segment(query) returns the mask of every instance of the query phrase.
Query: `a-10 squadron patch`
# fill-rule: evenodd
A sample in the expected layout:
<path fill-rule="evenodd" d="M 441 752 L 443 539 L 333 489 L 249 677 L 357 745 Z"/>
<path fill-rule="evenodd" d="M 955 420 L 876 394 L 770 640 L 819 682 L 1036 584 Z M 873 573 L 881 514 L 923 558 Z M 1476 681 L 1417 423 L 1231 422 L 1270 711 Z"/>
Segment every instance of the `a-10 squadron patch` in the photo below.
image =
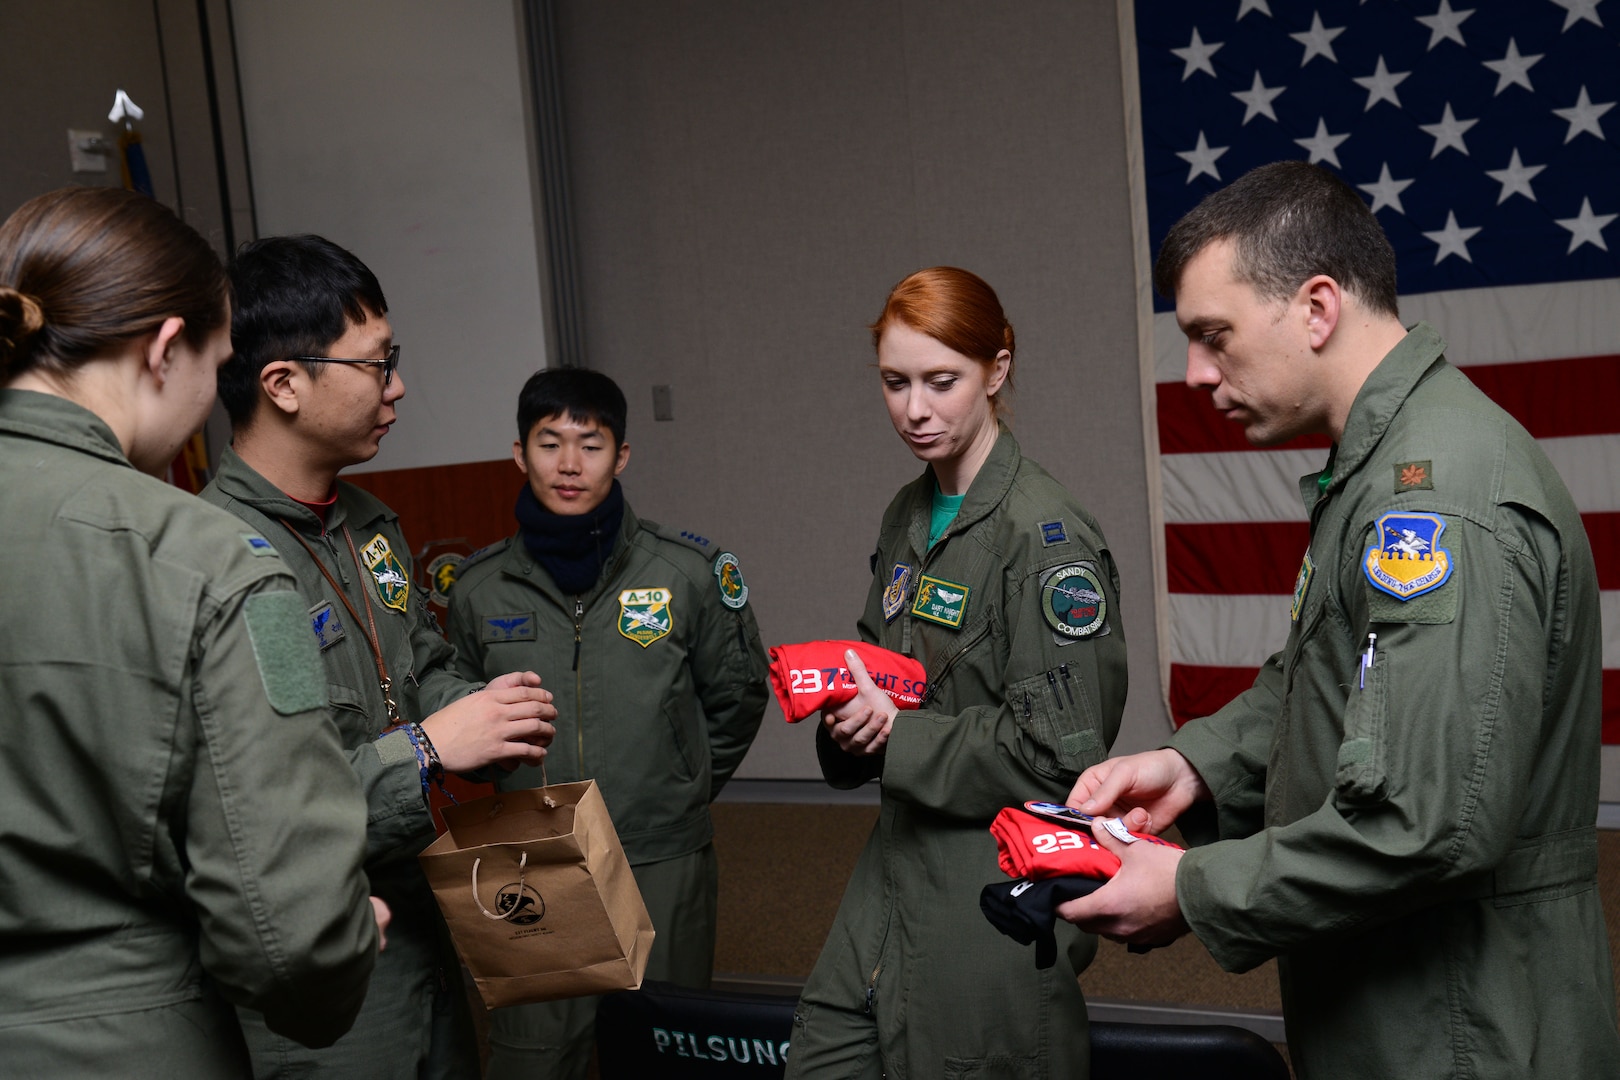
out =
<path fill-rule="evenodd" d="M 379 532 L 361 549 L 361 556 L 375 580 L 377 594 L 386 606 L 402 613 L 407 612 L 410 589 L 410 581 L 403 564 L 392 551 L 387 538 Z"/>
<path fill-rule="evenodd" d="M 617 628 L 623 636 L 645 648 L 671 633 L 673 621 L 671 608 L 672 592 L 666 587 L 626 589 L 619 594 L 620 614 Z"/>
<path fill-rule="evenodd" d="M 1097 567 L 1088 560 L 1055 568 L 1042 576 L 1041 613 L 1060 640 L 1086 638 L 1106 630 L 1107 602 Z"/>

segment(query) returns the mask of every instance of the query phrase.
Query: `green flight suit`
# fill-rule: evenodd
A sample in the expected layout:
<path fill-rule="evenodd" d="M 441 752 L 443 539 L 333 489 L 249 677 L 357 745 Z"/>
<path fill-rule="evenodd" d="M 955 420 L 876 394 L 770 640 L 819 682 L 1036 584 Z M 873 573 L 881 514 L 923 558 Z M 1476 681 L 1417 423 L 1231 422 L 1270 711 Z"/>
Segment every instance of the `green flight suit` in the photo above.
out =
<path fill-rule="evenodd" d="M 1310 567 L 1285 649 L 1265 664 L 1253 687 L 1216 715 L 1187 724 L 1172 741 L 1214 792 L 1220 842 L 1188 852 L 1177 871 L 1177 894 L 1190 927 L 1224 968 L 1240 972 L 1278 955 L 1291 1058 L 1302 1079 L 1620 1077 L 1610 960 L 1596 880 L 1601 660 L 1598 585 L 1583 523 L 1562 482 L 1532 437 L 1443 358 L 1444 343 L 1430 326 L 1418 323 L 1361 387 L 1329 465 L 1325 495 L 1315 474 L 1300 481 L 1311 520 Z M 1374 586 L 1367 564 L 1386 569 L 1391 540 L 1437 516 L 1445 529 L 1416 546 L 1445 553 L 1451 576 L 1402 600 Z M 1373 666 L 1361 671 L 1369 632 L 1377 634 Z"/>
<path fill-rule="evenodd" d="M 1089 1073 L 1089 1029 L 1077 975 L 1095 955 L 1096 939 L 1058 922 L 1059 962 L 1049 970 L 1036 969 L 1034 954 L 997 931 L 979 911 L 982 886 L 1005 879 L 988 826 L 1001 808 L 1033 799 L 1063 801 L 1080 772 L 1104 758 L 1118 730 L 1128 683 L 1115 565 L 1096 521 L 1003 430 L 944 536 L 927 545 L 934 481 L 930 470 L 900 491 L 884 514 L 860 637 L 922 661 L 930 679 L 926 707 L 897 714 L 885 751 L 874 758 L 847 755 L 818 724 L 817 747 L 824 774 L 834 787 L 852 787 L 881 775 L 880 819 L 856 866 L 829 937 L 797 1008 L 787 1077 L 799 1079 L 969 1077 L 1083 1079 Z"/>
<path fill-rule="evenodd" d="M 476 1039 L 461 982 L 459 961 L 416 856 L 436 836 L 414 751 L 403 730 L 377 737 L 390 723 L 367 633 L 373 619 L 401 719 L 417 722 L 478 687 L 454 673 L 452 650 L 437 631 L 425 597 L 414 583 L 411 554 L 394 512 L 370 494 L 341 480 L 325 525 L 313 512 L 274 487 L 228 448 L 202 497 L 230 511 L 272 541 L 297 579 L 307 607 L 305 627 L 319 644 L 326 669 L 327 694 L 344 748 L 367 799 L 367 869 L 374 893 L 388 902 L 394 915 L 365 1006 L 350 1033 L 328 1050 L 308 1051 L 272 1034 L 249 1012 L 242 1015 L 257 1077 L 331 1076 L 344 1078 L 478 1077 Z M 344 590 L 361 621 L 359 626 L 287 525 L 293 526 Z M 356 552 L 351 552 L 343 530 L 348 530 Z"/>
<path fill-rule="evenodd" d="M 712 978 L 718 879 L 708 806 L 741 762 L 759 727 L 767 699 L 765 653 L 734 557 L 706 540 L 638 519 L 627 504 L 619 533 L 594 588 L 580 596 L 565 596 L 516 535 L 482 550 L 462 565 L 450 593 L 449 631 L 461 672 L 468 678 L 489 678 L 513 670 L 536 670 L 554 694 L 557 733 L 546 758 L 546 779 L 553 784 L 593 778 L 599 785 L 658 934 L 645 977 L 705 989 Z M 597 997 L 497 1009 L 492 1015 L 490 1080 L 508 1076 L 583 1077 L 589 1059 Z M 524 766 L 495 781 L 503 791 L 541 786 L 541 769 Z"/>
<path fill-rule="evenodd" d="M 92 413 L 65 399 L 30 391 L 0 390 L 0 546 L 10 563 L 0 602 L 0 1072 L 8 1077 L 226 1078 L 244 1076 L 249 1061 L 231 1002 L 257 1009 L 285 1037 L 328 1045 L 347 1030 L 361 1005 L 376 953 L 376 930 L 362 872 L 364 806 L 329 719 L 293 579 L 273 549 L 239 521 L 129 466 L 112 431 Z"/>

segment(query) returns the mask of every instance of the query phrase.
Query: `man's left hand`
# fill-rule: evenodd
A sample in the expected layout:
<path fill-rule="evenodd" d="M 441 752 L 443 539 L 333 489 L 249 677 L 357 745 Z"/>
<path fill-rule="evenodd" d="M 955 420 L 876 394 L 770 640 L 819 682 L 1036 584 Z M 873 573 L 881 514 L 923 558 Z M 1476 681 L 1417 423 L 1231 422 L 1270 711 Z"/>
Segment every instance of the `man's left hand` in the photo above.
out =
<path fill-rule="evenodd" d="M 1185 852 L 1171 847 L 1145 842 L 1127 844 L 1115 838 L 1099 821 L 1092 831 L 1098 843 L 1121 860 L 1120 870 L 1107 884 L 1088 895 L 1058 906 L 1057 915 L 1082 929 L 1116 941 L 1146 945 L 1165 945 L 1191 930 L 1181 913 L 1175 887 L 1177 867 Z"/>

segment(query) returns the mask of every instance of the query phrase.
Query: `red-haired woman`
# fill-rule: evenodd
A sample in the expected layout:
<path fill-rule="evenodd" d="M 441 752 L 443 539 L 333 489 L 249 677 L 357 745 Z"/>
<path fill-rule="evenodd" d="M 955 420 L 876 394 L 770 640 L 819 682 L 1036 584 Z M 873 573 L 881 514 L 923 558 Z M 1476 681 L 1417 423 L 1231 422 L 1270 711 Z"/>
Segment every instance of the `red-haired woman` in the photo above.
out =
<path fill-rule="evenodd" d="M 881 776 L 882 810 L 796 1013 L 788 1075 L 798 1080 L 864 1077 L 1086 1077 L 1089 1067 L 1088 1025 L 1076 975 L 1095 955 L 1095 939 L 1058 922 L 1059 963 L 1038 971 L 1032 953 L 991 927 L 979 910 L 979 892 L 1002 875 L 988 826 L 1000 808 L 1030 799 L 1063 800 L 1080 772 L 1105 757 L 1118 728 L 1126 693 L 1126 663 L 1115 566 L 1096 521 L 1041 467 L 1026 457 L 998 414 L 1012 374 L 1014 337 L 994 290 L 969 271 L 938 266 L 912 274 L 894 287 L 873 330 L 883 395 L 897 434 L 927 468 L 890 503 L 879 531 L 873 581 L 859 629 L 862 638 L 917 658 L 929 672 L 929 693 L 923 709 L 902 713 L 859 671 L 860 695 L 823 716 L 816 743 L 824 775 L 835 787 L 853 787 Z"/>

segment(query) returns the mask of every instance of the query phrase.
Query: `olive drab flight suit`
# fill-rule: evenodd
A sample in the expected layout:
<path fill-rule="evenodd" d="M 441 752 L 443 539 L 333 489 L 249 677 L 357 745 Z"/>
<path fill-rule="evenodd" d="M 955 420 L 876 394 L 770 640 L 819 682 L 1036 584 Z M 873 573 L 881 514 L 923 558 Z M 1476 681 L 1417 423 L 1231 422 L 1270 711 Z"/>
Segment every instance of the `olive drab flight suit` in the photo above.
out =
<path fill-rule="evenodd" d="M 404 730 L 377 737 L 390 724 L 368 635 L 374 622 L 401 720 L 417 722 L 478 687 L 454 673 L 452 650 L 436 630 L 423 593 L 415 586 L 410 551 L 394 513 L 369 493 L 340 480 L 337 499 L 324 525 L 312 511 L 278 490 L 228 448 L 202 497 L 232 512 L 272 542 L 297 579 L 306 602 L 305 629 L 317 642 L 325 663 L 328 697 L 348 759 L 367 799 L 367 869 L 374 892 L 391 906 L 393 918 L 365 1006 L 352 1031 L 334 1047 L 311 1053 L 271 1034 L 249 1013 L 242 1017 L 258 1076 L 417 1077 L 478 1076 L 477 1049 L 457 959 L 437 905 L 415 856 L 436 837 L 416 757 Z M 340 585 L 360 618 L 358 625 L 311 557 L 306 543 Z M 282 521 L 297 530 L 301 544 Z"/>
<path fill-rule="evenodd" d="M 1278 955 L 1291 1058 L 1302 1079 L 1620 1077 L 1611 967 L 1596 879 L 1601 660 L 1598 585 L 1583 523 L 1564 485 L 1533 438 L 1445 360 L 1437 332 L 1420 323 L 1378 365 L 1356 397 L 1321 491 L 1315 474 L 1300 481 L 1312 530 L 1287 646 L 1266 664 L 1252 688 L 1214 716 L 1187 724 L 1172 740 L 1215 793 L 1219 843 L 1189 851 L 1176 876 L 1181 907 L 1194 932 L 1223 967 L 1238 972 Z"/>
<path fill-rule="evenodd" d="M 92 413 L 60 397 L 0 389 L 0 545 L 10 565 L 0 596 L 0 1074 L 10 1077 L 240 1078 L 249 1065 L 232 1001 L 261 1011 L 267 1024 L 291 1038 L 326 1045 L 348 1029 L 364 997 L 378 942 L 363 873 L 364 804 L 326 711 L 318 664 L 291 573 L 257 530 L 130 466 L 113 432 Z"/>
<path fill-rule="evenodd" d="M 582 596 L 565 595 L 516 535 L 477 552 L 460 567 L 450 593 L 449 632 L 463 676 L 486 679 L 514 670 L 537 670 L 554 694 L 556 734 L 545 760 L 545 779 L 551 783 L 596 779 L 657 932 L 645 977 L 706 989 L 713 967 L 718 882 L 709 805 L 741 762 L 758 730 L 767 700 L 766 658 L 737 559 L 709 540 L 640 520 L 626 505 L 620 530 L 595 586 Z M 491 1076 L 583 1077 L 589 1061 L 596 997 L 503 1008 L 492 1013 Z M 494 779 L 503 791 L 541 786 L 541 769 L 527 765 Z"/>
<path fill-rule="evenodd" d="M 922 709 L 898 713 L 884 753 L 873 758 L 846 755 L 819 726 L 817 750 L 828 782 L 847 788 L 881 775 L 881 813 L 796 1012 L 787 1076 L 800 1080 L 850 1077 L 925 1080 L 947 1077 L 1085 1078 L 1090 1067 L 1089 1029 L 1077 975 L 1095 955 L 1095 938 L 1058 922 L 1059 962 L 1039 971 L 1032 952 L 999 933 L 980 912 L 979 895 L 984 885 L 1004 879 L 988 827 L 1000 809 L 1031 799 L 1063 800 L 1081 771 L 1104 758 L 1118 730 L 1128 685 L 1115 565 L 1096 521 L 1003 431 L 942 538 L 927 546 L 934 481 L 930 470 L 900 491 L 885 513 L 874 559 L 874 577 L 859 636 L 922 661 L 929 675 L 929 696 Z"/>

